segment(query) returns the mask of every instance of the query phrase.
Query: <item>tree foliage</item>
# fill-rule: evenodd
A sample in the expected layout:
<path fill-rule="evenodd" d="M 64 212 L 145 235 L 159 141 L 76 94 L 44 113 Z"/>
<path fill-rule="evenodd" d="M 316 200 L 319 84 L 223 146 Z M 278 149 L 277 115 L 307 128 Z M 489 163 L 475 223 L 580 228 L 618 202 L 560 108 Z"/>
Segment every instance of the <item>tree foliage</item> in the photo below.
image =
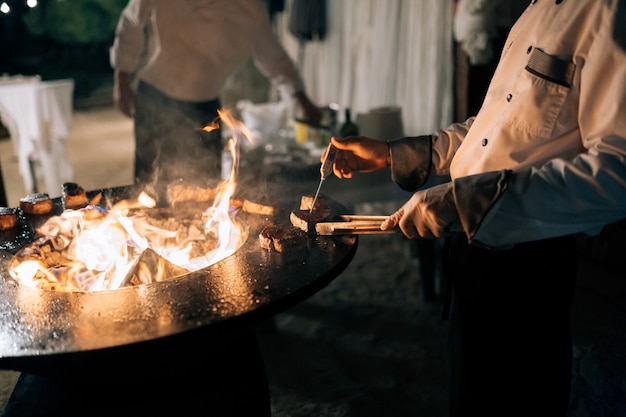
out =
<path fill-rule="evenodd" d="M 39 5 L 28 12 L 24 18 L 25 25 L 32 35 L 47 38 L 60 43 L 73 44 L 96 44 L 107 43 L 112 40 L 117 22 L 122 9 L 126 6 L 128 0 L 39 0 Z"/>

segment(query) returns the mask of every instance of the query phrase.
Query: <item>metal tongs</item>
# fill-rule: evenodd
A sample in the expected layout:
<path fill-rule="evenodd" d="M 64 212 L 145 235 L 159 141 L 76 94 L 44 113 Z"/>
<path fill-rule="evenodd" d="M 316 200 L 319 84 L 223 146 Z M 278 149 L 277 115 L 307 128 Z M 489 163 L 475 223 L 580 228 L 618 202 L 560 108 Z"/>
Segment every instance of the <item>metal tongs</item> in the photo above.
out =
<path fill-rule="evenodd" d="M 381 230 L 380 226 L 389 216 L 354 215 L 342 215 L 338 217 L 342 221 L 324 222 L 320 222 L 316 224 L 316 232 L 320 235 L 340 235 L 363 234 L 373 235 L 374 234 L 394 234 L 400 231 L 398 227 L 387 230 Z"/>

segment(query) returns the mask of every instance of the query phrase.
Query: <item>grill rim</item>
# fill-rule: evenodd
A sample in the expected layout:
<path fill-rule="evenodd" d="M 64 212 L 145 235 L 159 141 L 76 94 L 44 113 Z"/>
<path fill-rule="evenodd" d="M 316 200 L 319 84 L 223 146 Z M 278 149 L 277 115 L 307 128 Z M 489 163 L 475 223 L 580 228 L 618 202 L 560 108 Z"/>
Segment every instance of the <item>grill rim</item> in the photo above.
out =
<path fill-rule="evenodd" d="M 297 304 L 327 286 L 349 265 L 357 250 L 358 242 L 356 235 L 309 237 L 309 254 L 303 262 L 285 262 L 281 254 L 268 252 L 260 247 L 256 238 L 264 223 L 251 226 L 247 241 L 232 255 L 211 266 L 171 280 L 108 291 L 85 293 L 40 290 L 16 284 L 6 273 L 6 268 L 0 268 L 0 369 L 9 369 L 37 374 L 66 371 L 69 363 L 90 363 L 95 365 L 104 357 L 124 358 L 137 348 L 141 351 L 150 349 L 150 345 L 164 343 L 171 338 L 186 337 L 198 330 L 214 333 L 217 338 L 234 333 L 243 327 L 255 326 L 262 321 Z M 255 300 L 242 302 L 233 294 L 211 294 L 210 290 L 219 282 L 234 278 L 250 286 L 248 294 Z M 133 186 L 123 186 L 87 192 L 90 199 L 102 191 L 103 200 L 130 198 L 138 193 Z M 159 312 L 155 305 L 169 305 L 168 323 L 158 325 Z M 212 313 L 214 296 L 223 297 L 225 308 Z M 345 213 L 345 207 L 326 196 L 335 213 Z M 31 231 L 45 218 L 25 218 Z M 56 198 L 52 215 L 62 212 L 62 203 Z M 98 309 L 98 304 L 114 306 L 122 310 L 111 314 L 111 309 Z M 279 222 L 289 217 L 278 213 L 274 217 L 266 220 Z M 12 256 L 19 248 L 12 252 L 3 251 L 3 257 Z M 294 199 L 285 206 L 292 208 L 298 200 Z M 128 303 L 119 303 L 123 298 L 128 298 Z M 28 234 L 30 240 L 35 234 Z M 174 301 L 180 303 L 172 307 Z"/>

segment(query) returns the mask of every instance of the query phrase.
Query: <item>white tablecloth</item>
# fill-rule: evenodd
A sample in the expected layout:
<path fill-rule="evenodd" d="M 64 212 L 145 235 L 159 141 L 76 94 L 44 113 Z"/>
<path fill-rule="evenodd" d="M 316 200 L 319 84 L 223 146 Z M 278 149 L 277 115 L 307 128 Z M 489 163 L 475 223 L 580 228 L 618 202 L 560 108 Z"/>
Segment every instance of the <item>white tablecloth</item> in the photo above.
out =
<path fill-rule="evenodd" d="M 50 81 L 42 81 L 37 77 L 11 77 L 7 79 L 0 79 L 0 118 L 9 132 L 15 151 L 18 156 L 19 168 L 27 192 L 39 191 L 31 168 L 42 175 L 45 181 L 46 191 L 53 197 L 60 196 L 63 182 L 71 181 L 73 174 L 73 168 L 67 156 L 65 145 L 69 132 L 73 112 L 72 99 L 74 87 L 74 81 L 70 79 Z"/>

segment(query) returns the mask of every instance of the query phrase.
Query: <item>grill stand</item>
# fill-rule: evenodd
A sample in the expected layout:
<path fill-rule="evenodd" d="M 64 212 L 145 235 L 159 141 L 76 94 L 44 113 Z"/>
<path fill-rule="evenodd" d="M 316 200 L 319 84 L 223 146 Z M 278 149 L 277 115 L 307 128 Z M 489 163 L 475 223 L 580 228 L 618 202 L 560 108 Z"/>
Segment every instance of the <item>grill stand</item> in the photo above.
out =
<path fill-rule="evenodd" d="M 216 347 L 214 338 L 202 331 L 161 341 L 149 351 L 155 354 L 138 363 L 118 363 L 113 371 L 107 370 L 111 366 L 106 364 L 96 371 L 88 363 L 89 375 L 83 375 L 79 372 L 70 372 L 66 375 L 44 376 L 25 373 L 21 374 L 5 410 L 3 417 L 61 416 L 66 417 L 134 417 L 138 416 L 165 417 L 180 415 L 188 417 L 213 415 L 218 416 L 271 416 L 268 382 L 260 349 L 253 328 L 228 342 Z M 120 361 L 132 360 L 132 356 L 125 355 Z"/>

